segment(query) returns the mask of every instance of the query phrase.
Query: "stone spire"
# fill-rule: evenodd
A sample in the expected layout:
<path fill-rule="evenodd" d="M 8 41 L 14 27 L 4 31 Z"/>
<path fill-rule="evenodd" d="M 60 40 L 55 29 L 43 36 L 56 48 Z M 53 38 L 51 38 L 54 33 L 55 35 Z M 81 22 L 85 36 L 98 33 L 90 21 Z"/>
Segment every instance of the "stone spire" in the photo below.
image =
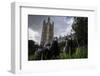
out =
<path fill-rule="evenodd" d="M 50 17 L 48 17 L 48 23 L 50 23 Z"/>
<path fill-rule="evenodd" d="M 43 23 L 45 26 L 46 23 L 44 19 Z"/>

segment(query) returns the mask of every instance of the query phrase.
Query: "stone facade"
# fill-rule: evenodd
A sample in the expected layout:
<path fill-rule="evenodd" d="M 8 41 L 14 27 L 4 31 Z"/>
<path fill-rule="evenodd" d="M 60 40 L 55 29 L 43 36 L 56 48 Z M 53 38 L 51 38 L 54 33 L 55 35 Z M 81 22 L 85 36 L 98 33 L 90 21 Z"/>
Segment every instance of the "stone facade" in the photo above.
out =
<path fill-rule="evenodd" d="M 41 45 L 43 45 L 43 47 L 46 43 L 50 43 L 53 39 L 54 35 L 54 22 L 52 20 L 52 23 L 50 17 L 48 17 L 47 23 L 44 19 L 43 24 L 42 30 L 41 41 Z"/>

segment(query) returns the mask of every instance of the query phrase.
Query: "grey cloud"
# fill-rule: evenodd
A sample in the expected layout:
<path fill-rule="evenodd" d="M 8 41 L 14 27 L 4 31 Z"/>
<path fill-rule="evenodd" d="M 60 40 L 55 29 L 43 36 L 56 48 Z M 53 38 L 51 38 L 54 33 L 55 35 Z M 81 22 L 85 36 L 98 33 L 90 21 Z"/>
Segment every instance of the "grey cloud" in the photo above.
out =
<path fill-rule="evenodd" d="M 52 21 L 50 22 L 54 21 L 54 35 L 57 36 L 61 35 L 64 31 L 67 36 L 67 32 L 65 32 L 65 31 L 67 27 L 71 26 L 71 19 L 73 19 L 73 17 L 71 16 L 50 16 L 50 17 Z M 41 35 L 43 23 L 44 18 L 46 20 L 47 20 L 48 16 L 40 15 L 28 15 L 28 27 L 32 29 L 32 30 L 37 32 Z M 37 39 L 38 39 L 38 38 L 37 37 Z"/>

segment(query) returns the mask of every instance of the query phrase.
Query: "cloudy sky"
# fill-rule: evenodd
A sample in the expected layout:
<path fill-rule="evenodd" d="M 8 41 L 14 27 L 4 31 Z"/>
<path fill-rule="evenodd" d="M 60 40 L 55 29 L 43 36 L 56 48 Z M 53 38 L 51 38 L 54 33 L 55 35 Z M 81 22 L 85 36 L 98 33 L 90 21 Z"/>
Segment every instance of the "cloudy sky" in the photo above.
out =
<path fill-rule="evenodd" d="M 53 20 L 54 22 L 54 36 L 58 36 L 56 37 L 63 36 L 69 34 L 70 34 L 70 32 L 72 28 L 71 27 L 74 20 L 73 17 L 69 16 L 51 16 L 37 15 L 28 15 L 28 30 L 29 28 L 28 32 L 28 36 L 29 40 L 33 40 L 37 42 L 38 43 L 40 43 L 42 31 L 42 29 L 44 18 L 47 22 L 48 17 L 50 17 L 52 23 Z"/>

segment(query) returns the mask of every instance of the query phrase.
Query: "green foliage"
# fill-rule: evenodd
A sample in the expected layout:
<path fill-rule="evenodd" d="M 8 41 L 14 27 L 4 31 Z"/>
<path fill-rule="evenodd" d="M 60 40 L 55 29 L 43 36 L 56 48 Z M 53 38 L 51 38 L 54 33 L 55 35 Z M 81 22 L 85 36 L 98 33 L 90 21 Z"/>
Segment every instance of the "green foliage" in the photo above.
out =
<path fill-rule="evenodd" d="M 60 59 L 70 59 L 71 57 L 71 55 L 69 54 L 65 54 L 67 53 L 64 52 L 60 53 L 60 57 L 59 55 Z"/>
<path fill-rule="evenodd" d="M 76 37 L 79 43 L 79 45 L 84 46 L 82 45 L 87 45 L 88 40 L 87 42 L 88 38 L 88 18 L 86 17 L 74 17 L 74 22 L 72 26 L 72 27 L 75 32 Z"/>
<path fill-rule="evenodd" d="M 87 48 L 81 47 L 82 48 L 77 48 L 75 54 L 73 54 L 73 58 L 87 58 L 88 56 L 88 52 Z"/>
<path fill-rule="evenodd" d="M 77 48 L 74 54 L 72 55 L 69 54 L 65 52 L 60 53 L 60 54 L 59 58 L 62 59 L 70 59 L 83 58 L 87 58 L 88 56 L 88 52 L 87 48 L 84 48 L 80 47 L 82 48 Z"/>
<path fill-rule="evenodd" d="M 61 42 L 60 41 L 59 46 L 61 51 L 62 51 L 66 43 L 65 41 Z"/>
<path fill-rule="evenodd" d="M 59 56 L 56 57 L 56 59 L 77 59 L 84 58 L 88 58 L 88 49 L 84 47 L 81 47 L 76 49 L 75 53 L 72 54 L 72 55 L 69 53 L 64 52 L 60 52 Z M 35 55 L 30 54 L 32 55 L 29 55 L 29 59 L 27 60 L 40 60 L 41 58 L 41 61 L 43 57 L 42 56 L 42 55 L 37 54 L 39 55 L 33 54 Z M 47 59 L 45 55 L 45 61 Z M 55 59 L 55 58 L 54 57 L 54 59 Z"/>

